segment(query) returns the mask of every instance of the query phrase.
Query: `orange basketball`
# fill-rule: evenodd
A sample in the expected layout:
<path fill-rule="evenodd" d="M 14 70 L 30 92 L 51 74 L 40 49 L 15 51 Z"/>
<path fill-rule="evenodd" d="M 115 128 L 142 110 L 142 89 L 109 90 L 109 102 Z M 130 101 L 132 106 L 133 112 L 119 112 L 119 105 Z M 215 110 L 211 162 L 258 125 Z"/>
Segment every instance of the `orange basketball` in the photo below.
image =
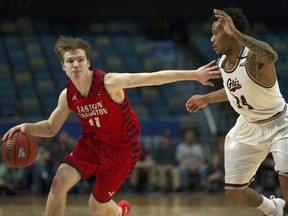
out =
<path fill-rule="evenodd" d="M 13 134 L 11 138 L 2 142 L 2 155 L 3 159 L 7 165 L 12 167 L 21 168 L 31 165 L 35 160 L 37 156 L 38 152 L 38 145 L 34 138 L 30 135 L 27 133 L 23 133 L 19 131 L 18 131 Z"/>

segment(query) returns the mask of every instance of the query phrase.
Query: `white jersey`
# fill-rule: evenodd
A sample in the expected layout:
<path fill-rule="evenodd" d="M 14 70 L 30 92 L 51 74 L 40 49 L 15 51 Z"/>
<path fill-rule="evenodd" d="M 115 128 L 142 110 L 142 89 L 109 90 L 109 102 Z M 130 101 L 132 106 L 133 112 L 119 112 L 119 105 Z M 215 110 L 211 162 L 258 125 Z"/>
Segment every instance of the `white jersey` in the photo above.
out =
<path fill-rule="evenodd" d="M 221 67 L 226 58 L 225 54 L 219 59 L 218 64 L 221 68 L 222 75 L 223 79 L 223 84 L 227 94 L 229 102 L 236 112 L 243 116 L 246 120 L 250 122 L 254 122 L 267 119 L 271 117 L 277 113 L 283 111 L 285 105 L 285 101 L 280 91 L 277 79 L 273 86 L 265 86 L 256 81 L 252 76 L 248 73 L 246 65 L 247 63 L 246 58 L 248 54 L 249 50 L 247 47 L 244 47 L 241 52 L 240 56 L 237 63 L 232 70 L 225 70 Z"/>

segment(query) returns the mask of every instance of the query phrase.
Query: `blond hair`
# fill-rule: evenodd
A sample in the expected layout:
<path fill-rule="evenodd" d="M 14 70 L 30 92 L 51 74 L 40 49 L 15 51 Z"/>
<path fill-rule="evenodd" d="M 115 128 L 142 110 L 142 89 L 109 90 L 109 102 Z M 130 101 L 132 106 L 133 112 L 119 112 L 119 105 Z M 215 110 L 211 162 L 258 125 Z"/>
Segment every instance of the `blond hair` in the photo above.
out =
<path fill-rule="evenodd" d="M 55 43 L 54 50 L 54 51 L 57 55 L 58 56 L 61 63 L 65 62 L 63 56 L 65 52 L 72 51 L 76 49 L 81 49 L 85 51 L 86 57 L 88 60 L 90 56 L 90 50 L 91 48 L 88 42 L 80 38 L 76 38 L 63 36 L 60 36 Z"/>

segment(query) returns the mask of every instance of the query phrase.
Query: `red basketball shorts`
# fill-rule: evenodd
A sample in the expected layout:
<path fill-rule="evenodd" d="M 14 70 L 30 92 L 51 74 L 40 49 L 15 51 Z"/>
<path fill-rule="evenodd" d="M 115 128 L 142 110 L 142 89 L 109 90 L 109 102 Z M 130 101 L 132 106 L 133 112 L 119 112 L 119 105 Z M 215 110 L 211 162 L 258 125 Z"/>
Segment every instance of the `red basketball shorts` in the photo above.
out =
<path fill-rule="evenodd" d="M 106 202 L 110 201 L 121 186 L 129 176 L 132 172 L 139 157 L 140 153 L 140 143 L 137 141 L 131 142 L 131 145 L 123 147 L 116 146 L 99 143 L 88 144 L 80 141 L 72 152 L 64 158 L 63 162 L 68 163 L 80 172 L 83 180 L 88 178 L 96 172 L 96 184 L 94 185 L 92 193 L 95 199 L 99 202 Z"/>

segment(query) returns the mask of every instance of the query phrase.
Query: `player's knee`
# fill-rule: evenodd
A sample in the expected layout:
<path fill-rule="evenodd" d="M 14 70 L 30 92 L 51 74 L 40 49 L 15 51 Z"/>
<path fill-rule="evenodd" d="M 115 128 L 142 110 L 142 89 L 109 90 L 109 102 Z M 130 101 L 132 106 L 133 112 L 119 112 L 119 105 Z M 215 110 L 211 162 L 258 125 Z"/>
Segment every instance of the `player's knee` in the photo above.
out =
<path fill-rule="evenodd" d="M 227 190 L 226 188 L 225 193 L 225 195 L 227 199 L 237 202 L 241 201 L 243 197 L 243 190 Z"/>
<path fill-rule="evenodd" d="M 57 175 L 53 178 L 53 180 L 50 188 L 50 192 L 55 193 L 60 193 L 67 192 L 69 188 L 67 188 L 67 184 L 66 186 L 65 181 L 61 176 Z"/>

